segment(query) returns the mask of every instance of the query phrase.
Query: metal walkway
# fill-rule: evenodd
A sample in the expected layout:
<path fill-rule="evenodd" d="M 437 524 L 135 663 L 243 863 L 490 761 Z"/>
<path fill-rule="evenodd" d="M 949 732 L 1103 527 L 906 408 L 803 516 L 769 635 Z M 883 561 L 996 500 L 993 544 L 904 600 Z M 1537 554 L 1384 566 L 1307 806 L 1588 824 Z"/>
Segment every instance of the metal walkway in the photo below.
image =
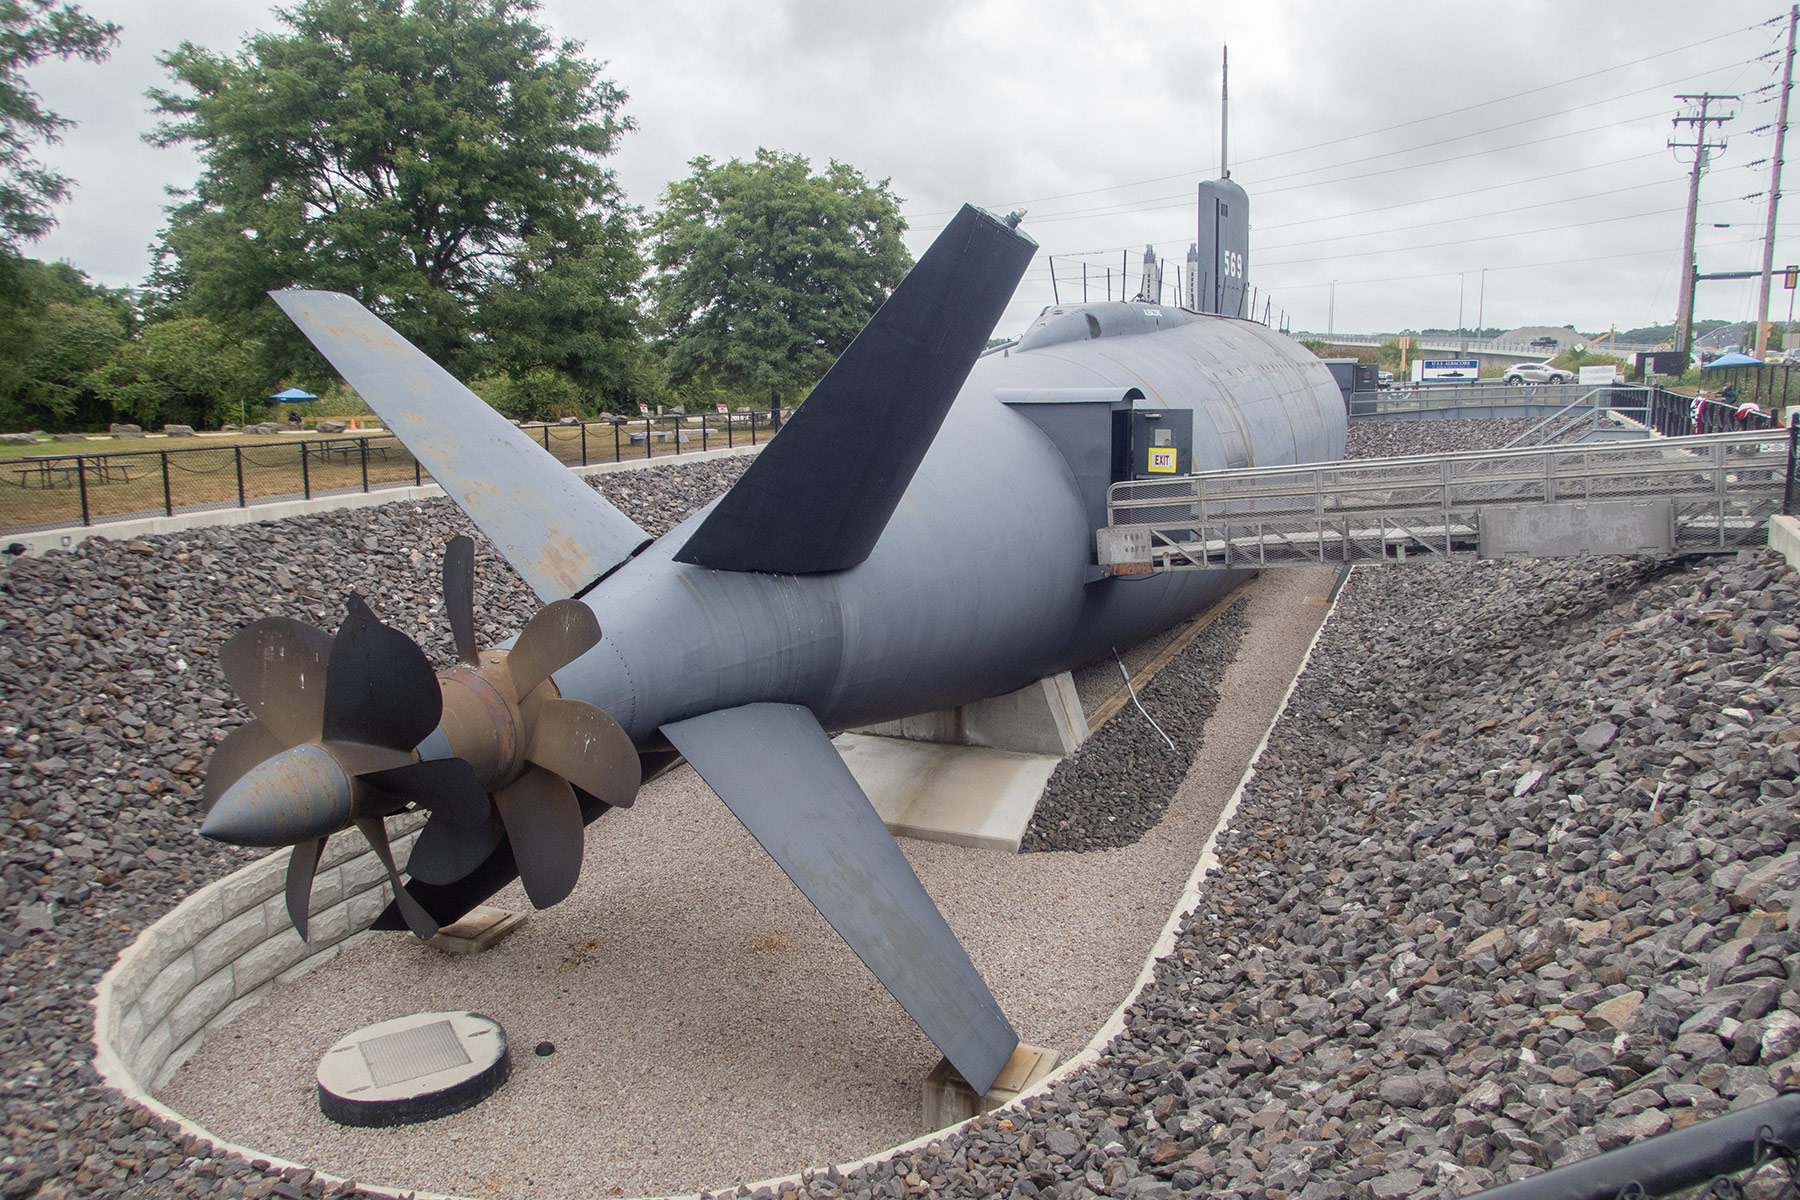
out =
<path fill-rule="evenodd" d="M 1119 482 L 1108 490 L 1108 526 L 1097 532 L 1100 565 L 1110 574 L 1136 574 L 1165 569 L 1238 569 L 1298 565 L 1605 554 L 1725 553 L 1766 543 L 1768 518 L 1784 510 L 1792 467 L 1791 430 L 1778 430 L 1613 443 L 1593 443 L 1214 472 L 1171 480 Z"/>

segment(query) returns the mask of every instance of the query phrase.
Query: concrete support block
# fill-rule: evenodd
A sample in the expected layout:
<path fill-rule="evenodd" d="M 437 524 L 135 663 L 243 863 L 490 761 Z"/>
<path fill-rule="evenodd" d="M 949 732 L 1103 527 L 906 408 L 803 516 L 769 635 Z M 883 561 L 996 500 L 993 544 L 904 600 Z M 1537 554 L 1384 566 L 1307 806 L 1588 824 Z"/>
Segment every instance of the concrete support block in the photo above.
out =
<path fill-rule="evenodd" d="M 192 952 L 196 976 L 202 979 L 209 978 L 267 937 L 269 931 L 264 908 L 258 907 L 228 920 L 198 942 Z"/>
<path fill-rule="evenodd" d="M 152 980 L 175 954 L 173 939 L 163 939 L 159 930 L 152 926 L 128 949 L 110 975 L 106 989 L 118 1013 L 124 1013 L 133 1008 Z M 158 954 L 159 947 L 169 947 L 169 953 Z"/>
<path fill-rule="evenodd" d="M 1782 555 L 1791 567 L 1800 569 L 1800 520 L 1792 516 L 1778 514 L 1770 519 L 1768 543 L 1771 548 Z"/>
<path fill-rule="evenodd" d="M 233 966 L 235 988 L 238 995 L 242 995 L 271 980 L 306 956 L 308 946 L 290 926 L 270 937 L 240 958 Z"/>
<path fill-rule="evenodd" d="M 146 1030 L 141 1011 L 133 1007 L 125 1010 L 116 1023 L 114 1034 L 115 1050 L 123 1060 L 129 1060 L 136 1051 Z"/>
<path fill-rule="evenodd" d="M 460 920 L 443 928 L 428 944 L 451 953 L 462 954 L 480 953 L 492 948 L 522 925 L 526 919 L 525 914 L 479 904 Z"/>
<path fill-rule="evenodd" d="M 164 967 L 145 990 L 136 1005 L 147 1027 L 154 1027 L 160 1023 L 198 979 L 191 956 L 185 953 Z"/>
<path fill-rule="evenodd" d="M 223 916 L 232 916 L 260 907 L 269 896 L 282 893 L 284 889 L 287 853 L 276 853 L 218 882 L 223 902 Z"/>
<path fill-rule="evenodd" d="M 317 952 L 340 942 L 351 932 L 350 913 L 345 903 L 338 903 L 324 910 L 315 912 L 309 917 L 307 943 L 312 951 Z"/>
<path fill-rule="evenodd" d="M 948 745 L 980 746 L 1019 753 L 1067 757 L 1087 739 L 1089 731 L 1070 672 L 1039 680 L 1018 691 L 966 705 L 860 728 L 854 732 Z"/>
<path fill-rule="evenodd" d="M 309 917 L 341 903 L 344 895 L 344 882 L 341 867 L 319 871 L 314 877 L 311 888 L 309 910 Z"/>
<path fill-rule="evenodd" d="M 189 949 L 221 924 L 229 914 L 224 911 L 221 890 L 209 885 L 182 902 L 171 915 L 172 919 L 160 925 L 161 934 L 170 944 L 169 953 L 178 953 Z"/>
<path fill-rule="evenodd" d="M 387 906 L 391 899 L 391 895 L 384 887 L 377 888 L 372 887 L 347 897 L 345 906 L 348 911 L 350 927 L 354 929 L 367 929 Z"/>
<path fill-rule="evenodd" d="M 256 1004 L 261 1002 L 273 988 L 274 983 L 267 983 L 240 994 L 216 1014 L 206 1026 L 206 1032 L 211 1033 L 228 1025 Z M 234 992 L 236 989 L 236 981 L 234 972 Z"/>
<path fill-rule="evenodd" d="M 197 1034 L 228 1004 L 235 998 L 235 993 L 232 968 L 228 967 L 204 979 L 186 993 L 170 1012 L 166 1021 L 172 1040 L 180 1045 Z"/>
<path fill-rule="evenodd" d="M 135 1054 L 128 1060 L 133 1076 L 140 1080 L 152 1079 L 160 1072 L 174 1045 L 166 1025 L 156 1025 L 140 1043 Z"/>

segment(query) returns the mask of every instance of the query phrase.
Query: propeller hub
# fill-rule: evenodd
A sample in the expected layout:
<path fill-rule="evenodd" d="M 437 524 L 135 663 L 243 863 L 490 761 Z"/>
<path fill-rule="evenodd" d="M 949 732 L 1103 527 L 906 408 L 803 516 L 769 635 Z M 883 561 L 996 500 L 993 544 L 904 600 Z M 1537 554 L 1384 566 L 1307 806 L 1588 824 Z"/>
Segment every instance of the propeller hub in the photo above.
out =
<path fill-rule="evenodd" d="M 351 783 L 347 774 L 331 753 L 317 744 L 305 744 L 284 751 L 257 764 L 230 786 L 207 813 L 199 832 L 209 839 L 242 846 L 277 847 L 320 838 L 345 827 L 352 817 Z"/>
<path fill-rule="evenodd" d="M 451 754 L 468 762 L 487 790 L 492 791 L 520 775 L 524 767 L 524 746 L 519 732 L 524 724 L 505 664 L 505 652 L 490 652 L 480 667 L 458 665 L 437 676 L 444 700 L 440 727 L 449 744 Z"/>

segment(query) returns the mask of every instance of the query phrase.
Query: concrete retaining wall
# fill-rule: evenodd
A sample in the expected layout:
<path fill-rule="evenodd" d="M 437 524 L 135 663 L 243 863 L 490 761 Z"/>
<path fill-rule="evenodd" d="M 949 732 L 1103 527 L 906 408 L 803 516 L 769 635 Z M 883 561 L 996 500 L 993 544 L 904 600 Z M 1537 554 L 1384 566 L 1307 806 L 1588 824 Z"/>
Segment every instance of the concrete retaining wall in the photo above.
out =
<path fill-rule="evenodd" d="M 313 885 L 307 942 L 296 933 L 285 908 L 285 878 L 289 852 L 281 850 L 200 889 L 144 931 L 99 982 L 95 996 L 96 1068 L 108 1084 L 137 1099 L 148 1099 L 216 1031 L 263 998 L 276 983 L 295 978 L 338 954 L 348 939 L 365 931 L 391 900 L 384 866 L 359 833 L 349 832 L 329 840 Z M 387 822 L 397 861 L 404 862 L 426 814 L 402 813 Z"/>

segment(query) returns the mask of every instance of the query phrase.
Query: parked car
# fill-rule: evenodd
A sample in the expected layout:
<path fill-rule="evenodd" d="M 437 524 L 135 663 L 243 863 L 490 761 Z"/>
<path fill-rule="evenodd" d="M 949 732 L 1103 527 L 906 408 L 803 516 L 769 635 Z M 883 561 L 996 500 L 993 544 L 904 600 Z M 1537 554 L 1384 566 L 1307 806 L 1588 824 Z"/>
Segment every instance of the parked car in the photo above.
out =
<path fill-rule="evenodd" d="M 1392 386 L 1394 382 L 1394 376 L 1392 372 L 1386 371 L 1378 371 L 1377 380 L 1379 388 L 1387 388 Z"/>
<path fill-rule="evenodd" d="M 1508 369 L 1503 376 L 1504 382 L 1508 384 L 1537 384 L 1541 383 L 1558 384 L 1572 383 L 1576 376 L 1569 370 L 1555 367 L 1548 362 L 1518 364 Z"/>
<path fill-rule="evenodd" d="M 1543 335 L 1532 339 L 1528 345 L 1535 348 L 1540 347 L 1545 347 L 1554 348 L 1560 345 L 1555 337 L 1547 335 Z"/>

